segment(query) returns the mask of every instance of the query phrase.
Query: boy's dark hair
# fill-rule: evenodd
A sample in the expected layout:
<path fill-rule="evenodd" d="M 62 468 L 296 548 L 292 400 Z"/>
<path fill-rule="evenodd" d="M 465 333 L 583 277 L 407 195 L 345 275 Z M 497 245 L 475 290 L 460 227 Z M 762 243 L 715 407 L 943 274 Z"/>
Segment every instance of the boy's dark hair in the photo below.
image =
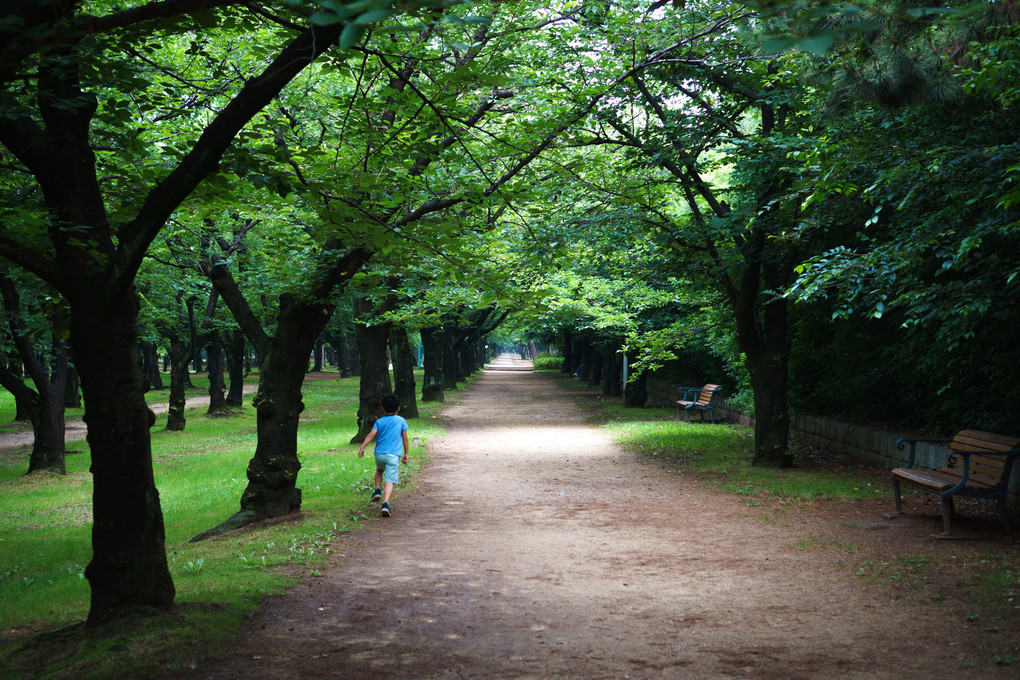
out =
<path fill-rule="evenodd" d="M 383 397 L 381 401 L 381 405 L 384 412 L 388 414 L 393 414 L 397 412 L 400 407 L 400 401 L 398 396 L 394 394 L 390 394 Z"/>

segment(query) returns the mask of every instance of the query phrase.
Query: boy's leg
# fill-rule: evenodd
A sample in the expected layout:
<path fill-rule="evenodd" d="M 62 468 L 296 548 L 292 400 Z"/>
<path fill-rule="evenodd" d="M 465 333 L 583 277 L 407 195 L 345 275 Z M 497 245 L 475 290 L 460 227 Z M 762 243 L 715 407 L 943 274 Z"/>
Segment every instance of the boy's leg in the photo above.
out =
<path fill-rule="evenodd" d="M 384 467 L 383 475 L 384 487 L 384 496 L 380 511 L 383 516 L 391 516 L 391 511 L 389 505 L 394 486 L 399 480 L 399 457 L 394 455 L 388 455 L 379 458 L 380 462 Z"/>
<path fill-rule="evenodd" d="M 375 474 L 374 485 L 374 490 L 371 497 L 371 501 L 379 501 L 381 494 L 381 489 L 383 477 L 383 472 L 384 471 L 377 469 Z"/>

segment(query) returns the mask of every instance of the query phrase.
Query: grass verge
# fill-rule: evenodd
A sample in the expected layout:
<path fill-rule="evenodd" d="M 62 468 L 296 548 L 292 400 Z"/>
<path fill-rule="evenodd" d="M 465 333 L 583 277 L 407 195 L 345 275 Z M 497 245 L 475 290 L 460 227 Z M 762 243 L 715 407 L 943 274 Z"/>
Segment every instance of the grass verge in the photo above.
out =
<path fill-rule="evenodd" d="M 329 556 L 335 558 L 344 534 L 375 517 L 367 514 L 374 466 L 371 457 L 357 458 L 358 446 L 349 444 L 356 419 L 358 380 L 324 379 L 306 383 L 298 447 L 302 467 L 298 481 L 304 495 L 300 514 L 200 543 L 188 543 L 189 539 L 234 514 L 246 482 L 245 470 L 256 443 L 254 410 L 247 405 L 230 418 L 207 418 L 203 408 L 188 409 L 185 432 L 166 432 L 162 417 L 152 429 L 153 462 L 165 520 L 167 557 L 177 591 L 175 608 L 167 612 L 147 612 L 106 629 L 86 630 L 79 625 L 88 612 L 89 590 L 83 567 L 90 561 L 91 487 L 87 453 L 68 454 L 66 476 L 43 474 L 26 476 L 28 447 L 0 456 L 0 677 L 30 677 L 38 679 L 155 677 L 191 666 L 196 649 L 203 655 L 218 652 L 264 599 L 303 579 L 316 578 Z M 401 484 L 408 485 L 426 458 L 422 443 L 441 431 L 433 419 L 441 404 L 422 404 L 420 418 L 411 422 L 411 436 L 420 442 L 414 446 Z M 87 452 L 85 441 L 72 447 Z"/>

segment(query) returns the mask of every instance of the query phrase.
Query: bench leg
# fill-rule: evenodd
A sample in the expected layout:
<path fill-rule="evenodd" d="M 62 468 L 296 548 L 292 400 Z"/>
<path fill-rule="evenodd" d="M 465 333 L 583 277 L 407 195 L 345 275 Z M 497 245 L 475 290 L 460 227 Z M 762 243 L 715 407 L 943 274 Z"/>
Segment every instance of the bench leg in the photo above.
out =
<path fill-rule="evenodd" d="M 953 503 L 953 499 L 951 495 L 942 495 L 942 513 L 944 528 L 944 533 L 948 536 L 950 533 L 950 519 L 954 511 Z"/>
<path fill-rule="evenodd" d="M 892 482 L 894 494 L 895 510 L 896 514 L 902 514 L 902 510 L 901 493 L 899 479 L 893 476 Z"/>
<path fill-rule="evenodd" d="M 998 501 L 1002 525 L 1004 530 L 1007 535 L 1011 535 L 1008 514 L 1008 504 L 1006 498 L 1002 498 Z"/>

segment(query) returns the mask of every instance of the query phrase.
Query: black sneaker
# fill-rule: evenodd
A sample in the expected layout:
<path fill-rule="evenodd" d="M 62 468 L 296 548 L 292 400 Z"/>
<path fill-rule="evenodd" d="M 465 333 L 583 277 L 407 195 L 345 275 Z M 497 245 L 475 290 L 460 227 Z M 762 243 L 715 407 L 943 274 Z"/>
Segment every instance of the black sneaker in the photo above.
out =
<path fill-rule="evenodd" d="M 389 504 L 384 502 L 381 507 L 380 514 L 384 517 L 389 517 L 391 514 L 391 512 Z"/>
<path fill-rule="evenodd" d="M 371 497 L 370 502 L 376 502 L 380 500 L 382 496 L 381 489 L 376 488 L 373 492 Z"/>

